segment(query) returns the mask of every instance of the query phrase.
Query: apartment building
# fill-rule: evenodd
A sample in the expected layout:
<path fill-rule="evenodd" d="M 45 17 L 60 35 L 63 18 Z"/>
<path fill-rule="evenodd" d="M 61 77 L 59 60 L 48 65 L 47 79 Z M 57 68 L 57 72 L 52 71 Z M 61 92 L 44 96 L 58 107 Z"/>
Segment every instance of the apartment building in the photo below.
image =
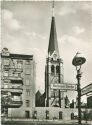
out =
<path fill-rule="evenodd" d="M 6 114 L 9 117 L 25 117 L 29 118 L 30 116 L 30 108 L 35 107 L 35 63 L 33 55 L 14 54 L 11 54 L 8 50 L 7 48 L 3 48 L 1 55 L 1 99 L 2 113 Z"/>

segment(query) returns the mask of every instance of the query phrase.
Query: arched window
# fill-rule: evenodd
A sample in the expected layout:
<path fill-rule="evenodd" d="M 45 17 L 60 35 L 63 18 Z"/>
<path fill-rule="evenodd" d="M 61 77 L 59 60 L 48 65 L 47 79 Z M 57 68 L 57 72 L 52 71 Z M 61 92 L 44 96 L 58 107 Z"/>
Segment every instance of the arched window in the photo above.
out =
<path fill-rule="evenodd" d="M 75 119 L 74 118 L 74 113 L 72 111 L 71 116 L 71 120 Z"/>
<path fill-rule="evenodd" d="M 37 119 L 37 111 L 34 111 L 33 118 L 36 119 Z"/>
<path fill-rule="evenodd" d="M 22 64 L 20 63 L 18 63 L 18 67 L 19 69 L 22 68 Z"/>
<path fill-rule="evenodd" d="M 56 73 L 60 73 L 60 67 L 58 66 L 56 66 Z"/>
<path fill-rule="evenodd" d="M 54 65 L 52 65 L 51 68 L 51 73 L 54 73 L 55 71 Z"/>
<path fill-rule="evenodd" d="M 62 119 L 62 116 L 63 112 L 61 111 L 59 111 L 59 119 Z"/>
<path fill-rule="evenodd" d="M 49 112 L 50 111 L 46 110 L 46 119 L 49 119 Z"/>

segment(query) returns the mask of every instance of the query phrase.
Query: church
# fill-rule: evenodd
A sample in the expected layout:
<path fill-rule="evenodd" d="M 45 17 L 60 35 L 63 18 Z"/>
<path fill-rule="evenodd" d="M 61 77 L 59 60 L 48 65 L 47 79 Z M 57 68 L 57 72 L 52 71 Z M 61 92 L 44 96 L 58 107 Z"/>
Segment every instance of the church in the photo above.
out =
<path fill-rule="evenodd" d="M 53 89 L 53 85 L 56 84 L 60 84 L 62 83 L 63 85 L 63 60 L 60 58 L 59 53 L 58 43 L 57 39 L 57 35 L 55 22 L 54 9 L 54 5 L 53 7 L 53 12 L 51 24 L 50 35 L 49 39 L 48 54 L 48 58 L 46 59 L 45 74 L 45 95 L 46 93 L 45 106 L 48 107 L 59 107 L 63 106 L 63 93 L 59 90 L 56 89 L 56 90 Z M 62 97 L 62 101 L 61 99 Z"/>
<path fill-rule="evenodd" d="M 63 61 L 61 57 L 60 58 L 58 43 L 57 37 L 56 26 L 54 10 L 54 4 L 53 2 L 52 11 L 52 16 L 51 21 L 50 34 L 49 38 L 48 51 L 47 55 L 48 55 L 46 59 L 45 72 L 45 91 L 43 95 L 42 96 L 39 90 L 38 90 L 36 94 L 36 107 L 58 107 L 63 108 L 68 106 L 65 105 L 69 105 L 69 102 L 70 104 L 68 97 L 65 98 L 64 95 L 65 90 L 59 90 L 57 86 L 65 85 L 64 84 L 64 80 Z M 66 98 L 68 103 L 67 104 L 65 103 L 66 101 L 65 102 Z"/>
<path fill-rule="evenodd" d="M 64 97 L 64 90 L 62 91 L 56 87 L 64 84 L 63 61 L 61 57 L 60 57 L 58 44 L 56 28 L 56 25 L 54 11 L 54 2 L 52 8 L 52 13 L 51 24 L 49 40 L 48 49 L 48 55 L 46 59 L 45 72 L 45 91 L 43 95 L 42 96 L 39 90 L 38 90 L 36 94 L 36 105 L 35 110 L 36 110 L 35 114 L 36 118 L 43 119 L 52 119 L 57 118 L 55 119 L 70 120 L 71 118 L 71 116 L 77 113 L 77 109 L 75 108 L 66 108 L 69 104 L 70 103 L 68 97 Z"/>

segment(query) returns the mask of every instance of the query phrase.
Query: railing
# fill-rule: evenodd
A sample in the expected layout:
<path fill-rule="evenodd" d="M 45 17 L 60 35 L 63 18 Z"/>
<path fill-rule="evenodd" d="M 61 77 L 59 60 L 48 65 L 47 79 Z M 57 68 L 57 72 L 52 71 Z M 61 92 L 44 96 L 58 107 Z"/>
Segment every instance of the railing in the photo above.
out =
<path fill-rule="evenodd" d="M 11 105 L 12 104 L 17 104 L 15 105 L 19 104 L 22 104 L 24 102 L 20 101 L 12 101 Z"/>
<path fill-rule="evenodd" d="M 23 80 L 23 78 L 21 77 L 9 76 L 9 79 L 12 80 Z"/>
<path fill-rule="evenodd" d="M 2 88 L 1 91 L 5 92 L 9 92 L 17 94 L 17 93 L 22 94 L 23 90 L 22 88 Z"/>
<path fill-rule="evenodd" d="M 19 86 L 13 86 L 10 88 L 15 89 L 23 89 L 23 86 L 21 85 Z"/>
<path fill-rule="evenodd" d="M 21 77 L 9 76 L 2 76 L 1 79 L 6 80 L 17 80 L 15 81 L 19 80 L 23 80 L 23 78 Z"/>
<path fill-rule="evenodd" d="M 22 94 L 23 90 L 24 89 L 17 89 L 11 88 L 13 89 L 9 89 L 11 93 L 12 93 L 15 94 L 13 93 L 18 94 Z"/>
<path fill-rule="evenodd" d="M 6 102 L 8 103 L 4 104 L 4 107 L 13 108 L 18 108 L 22 106 L 23 102 L 21 101 L 9 101 L 11 102 Z"/>
<path fill-rule="evenodd" d="M 10 69 L 10 65 L 5 65 L 4 64 L 3 69 L 8 70 Z"/>
<path fill-rule="evenodd" d="M 23 70 L 23 68 L 11 67 L 10 68 L 10 69 L 16 72 L 22 72 Z"/>
<path fill-rule="evenodd" d="M 11 67 L 9 66 L 11 65 L 3 65 L 3 69 L 9 70 L 9 69 L 14 71 L 16 72 L 19 71 L 17 72 L 22 72 L 23 70 L 23 68 Z"/>

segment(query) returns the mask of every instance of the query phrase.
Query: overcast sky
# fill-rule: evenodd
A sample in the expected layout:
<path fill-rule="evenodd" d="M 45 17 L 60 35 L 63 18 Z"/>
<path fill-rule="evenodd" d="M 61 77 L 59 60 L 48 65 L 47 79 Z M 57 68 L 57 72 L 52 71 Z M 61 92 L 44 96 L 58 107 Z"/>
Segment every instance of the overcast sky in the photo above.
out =
<path fill-rule="evenodd" d="M 2 5 L 2 46 L 0 47 L 7 47 L 11 53 L 28 54 L 33 54 L 35 55 L 36 65 L 36 86 L 37 90 L 40 89 L 43 93 L 45 83 L 44 83 L 46 56 L 47 58 L 47 51 L 48 47 L 50 30 L 52 11 L 52 2 L 46 1 L 48 2 L 35 2 L 29 1 L 31 2 L 3 2 Z M 60 55 L 64 62 L 64 81 L 67 82 L 72 83 L 76 83 L 76 73 L 75 68 L 72 64 L 72 60 L 76 53 L 78 51 L 83 54 L 86 58 L 86 63 L 82 66 L 82 70 L 83 74 L 82 73 L 81 87 L 83 87 L 88 84 L 92 83 L 92 2 L 70 2 L 68 1 L 62 2 L 57 1 L 59 2 L 55 2 L 55 12 L 56 26 L 58 42 Z"/>

